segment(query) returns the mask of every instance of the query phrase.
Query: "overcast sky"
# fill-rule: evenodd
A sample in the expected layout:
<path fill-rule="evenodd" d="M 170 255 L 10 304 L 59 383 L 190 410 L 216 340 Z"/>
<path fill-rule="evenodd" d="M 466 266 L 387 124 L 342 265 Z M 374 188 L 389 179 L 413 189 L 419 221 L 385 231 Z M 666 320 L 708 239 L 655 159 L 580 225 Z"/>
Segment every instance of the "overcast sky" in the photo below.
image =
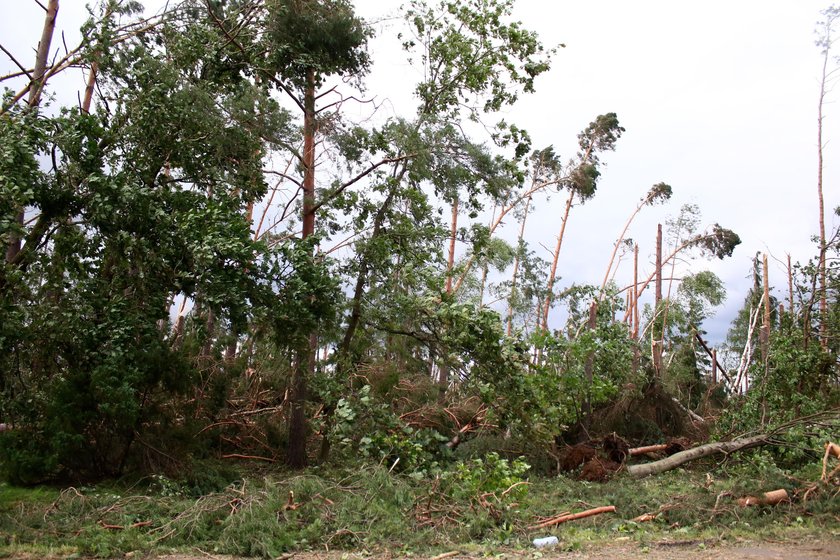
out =
<path fill-rule="evenodd" d="M 626 130 L 614 153 L 607 154 L 598 193 L 589 203 L 572 211 L 560 260 L 561 286 L 576 282 L 600 283 L 614 242 L 631 210 L 653 183 L 666 182 L 675 189 L 670 204 L 644 210 L 628 235 L 640 242 L 644 266 L 650 272 L 657 223 L 677 213 L 684 202 L 700 205 L 704 225 L 716 222 L 737 232 L 743 241 L 729 260 L 695 263 L 694 270 L 709 269 L 718 274 L 728 287 L 728 301 L 705 326 L 715 343 L 723 337 L 748 288 L 752 255 L 763 250 L 783 261 L 788 253 L 802 262 L 817 252 L 810 238 L 817 233 L 817 109 L 821 55 L 815 44 L 815 25 L 827 4 L 815 1 L 710 0 L 701 4 L 666 0 L 592 0 L 581 2 L 519 0 L 514 16 L 536 32 L 547 46 L 566 44 L 555 56 L 551 71 L 537 80 L 537 91 L 506 112 L 505 119 L 530 131 L 536 148 L 551 145 L 566 159 L 576 151 L 576 134 L 599 114 L 615 111 Z M 413 112 L 408 68 L 391 42 L 377 40 L 370 46 L 376 65 L 368 81 L 370 93 L 403 115 Z M 0 0 L 5 15 L 0 22 L 0 43 L 30 65 L 43 21 L 43 11 L 31 0 Z M 836 224 L 829 211 L 840 203 L 840 109 L 837 90 L 825 108 L 826 172 L 824 185 L 829 228 Z M 534 247 L 553 247 L 565 197 L 555 197 L 529 220 L 528 238 Z M 396 23 L 380 17 L 394 12 L 399 2 L 356 0 L 360 15 L 372 20 L 382 36 L 394 31 Z M 70 47 L 85 13 L 82 0 L 62 0 L 58 23 Z M 771 260 L 771 284 L 781 288 L 786 284 L 785 268 Z M 13 64 L 0 52 L 0 74 L 16 70 Z M 630 262 L 624 262 L 618 277 L 630 278 Z M 71 84 L 83 89 L 83 76 L 68 77 Z"/>

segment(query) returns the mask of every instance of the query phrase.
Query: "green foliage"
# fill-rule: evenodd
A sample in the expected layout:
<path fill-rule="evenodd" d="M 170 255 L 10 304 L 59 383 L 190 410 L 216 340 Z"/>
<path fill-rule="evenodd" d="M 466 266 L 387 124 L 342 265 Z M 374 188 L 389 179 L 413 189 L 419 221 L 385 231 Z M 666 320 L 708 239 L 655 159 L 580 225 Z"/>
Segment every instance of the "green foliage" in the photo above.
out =
<path fill-rule="evenodd" d="M 816 344 L 804 345 L 800 330 L 787 333 L 777 332 L 771 338 L 767 366 L 756 360 L 750 368 L 751 385 L 745 396 L 737 400 L 737 406 L 729 406 L 719 429 L 723 432 L 735 432 L 740 433 L 757 430 L 766 430 L 796 419 L 834 408 L 840 403 L 840 396 L 836 388 L 837 376 L 834 357 Z"/>
<path fill-rule="evenodd" d="M 449 482 L 450 495 L 456 499 L 467 500 L 475 499 L 480 496 L 492 494 L 494 499 L 501 503 L 508 504 L 519 501 L 527 495 L 528 486 L 523 483 L 530 466 L 521 458 L 510 461 L 500 457 L 498 453 L 491 452 L 481 458 L 455 464 L 452 470 L 441 477 Z"/>
<path fill-rule="evenodd" d="M 404 15 L 413 28 L 414 37 L 404 39 L 403 47 L 412 54 L 418 45 L 422 47 L 419 55 L 430 73 L 418 87 L 417 92 L 422 102 L 421 113 L 449 114 L 465 107 L 475 117 L 478 112 L 498 111 L 504 106 L 513 104 L 517 100 L 520 87 L 523 92 L 533 92 L 535 78 L 549 69 L 548 58 L 535 33 L 523 28 L 519 22 L 507 22 L 514 3 L 510 0 L 469 0 L 465 2 L 442 1 L 432 7 L 422 0 L 411 0 Z"/>
<path fill-rule="evenodd" d="M 607 300 L 597 308 L 595 329 L 587 328 L 588 313 L 585 319 L 575 308 L 575 294 L 568 294 L 572 296 L 570 326 L 571 331 L 567 337 L 560 332 L 553 334 L 546 332 L 536 333 L 534 343 L 543 355 L 543 362 L 535 368 L 539 375 L 549 378 L 539 380 L 549 391 L 542 406 L 553 406 L 555 410 L 557 424 L 552 428 L 558 430 L 577 421 L 582 421 L 585 408 L 591 409 L 605 403 L 616 396 L 620 388 L 631 379 L 629 374 L 632 370 L 633 343 L 625 326 L 612 320 L 611 302 L 615 306 L 615 301 Z M 584 293 L 594 293 L 594 287 L 589 287 Z"/>
<path fill-rule="evenodd" d="M 314 69 L 319 83 L 324 77 L 335 74 L 354 76 L 365 72 L 371 61 L 365 46 L 372 33 L 365 23 L 356 16 L 352 4 L 345 0 L 322 0 L 315 2 L 304 2 L 296 0 L 270 0 L 266 3 L 268 10 L 268 57 L 276 74 L 282 79 L 288 79 L 300 90 L 304 89 L 306 72 Z"/>

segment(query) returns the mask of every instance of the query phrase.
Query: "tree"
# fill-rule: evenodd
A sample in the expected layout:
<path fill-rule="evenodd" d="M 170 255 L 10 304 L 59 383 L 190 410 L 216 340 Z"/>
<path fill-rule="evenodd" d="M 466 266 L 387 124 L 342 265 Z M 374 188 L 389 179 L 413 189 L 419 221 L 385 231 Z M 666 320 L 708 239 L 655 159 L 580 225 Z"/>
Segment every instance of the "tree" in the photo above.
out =
<path fill-rule="evenodd" d="M 817 45 L 821 50 L 822 57 L 818 109 L 817 136 L 818 165 L 817 174 L 818 215 L 819 233 L 819 288 L 820 292 L 819 301 L 820 318 L 819 335 L 820 343 L 823 348 L 827 348 L 827 328 L 826 324 L 828 320 L 826 257 L 827 247 L 825 225 L 825 215 L 823 191 L 823 177 L 824 165 L 823 152 L 824 148 L 823 131 L 824 107 L 830 83 L 834 78 L 837 68 L 829 69 L 830 54 L 834 39 L 834 25 L 840 14 L 840 8 L 833 6 L 822 12 L 824 20 L 819 22 L 817 32 L 818 36 Z"/>
<path fill-rule="evenodd" d="M 190 391 L 194 377 L 186 355 L 173 350 L 160 323 L 167 323 L 171 293 L 196 298 L 233 324 L 246 321 L 249 301 L 266 303 L 270 298 L 272 281 L 256 256 L 264 250 L 252 241 L 241 207 L 266 192 L 261 170 L 261 135 L 269 124 L 283 119 L 283 112 L 269 103 L 259 88 L 238 79 L 235 73 L 212 72 L 225 64 L 207 38 L 208 25 L 198 24 L 189 9 L 170 13 L 160 26 L 120 40 L 105 54 L 92 45 L 86 56 L 100 56 L 99 79 L 103 98 L 95 112 L 69 107 L 53 118 L 12 105 L 0 122 L 6 153 L 1 168 L 3 200 L 17 200 L 34 215 L 20 251 L 3 267 L 0 300 L 5 315 L 2 331 L 3 415 L 17 427 L 3 444 L 6 468 L 13 477 L 29 480 L 58 475 L 89 477 L 118 474 L 125 468 L 134 441 L 143 434 L 152 418 L 167 422 L 173 419 L 158 415 L 161 405 L 175 393 Z M 119 19 L 133 16 L 132 5 L 90 25 L 91 33 L 107 34 L 123 27 Z M 9 223 L 17 208 L 3 205 L 3 223 Z"/>
<path fill-rule="evenodd" d="M 619 125 L 616 113 L 609 113 L 597 117 L 578 137 L 580 150 L 577 155 L 577 159 L 570 164 L 571 171 L 563 184 L 570 192 L 567 200 L 548 278 L 545 301 L 542 307 L 542 328 L 548 330 L 548 317 L 553 297 L 553 291 L 559 256 L 570 211 L 576 197 L 583 203 L 590 199 L 595 193 L 600 172 L 599 168 L 601 152 L 614 150 L 615 144 L 625 129 Z"/>

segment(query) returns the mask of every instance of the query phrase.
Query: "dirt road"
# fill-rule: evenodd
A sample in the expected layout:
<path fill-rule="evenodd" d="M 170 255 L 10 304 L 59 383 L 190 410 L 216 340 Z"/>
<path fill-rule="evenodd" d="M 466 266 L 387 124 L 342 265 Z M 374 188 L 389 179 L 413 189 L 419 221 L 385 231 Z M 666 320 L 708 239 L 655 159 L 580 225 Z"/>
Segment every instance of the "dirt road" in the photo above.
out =
<path fill-rule="evenodd" d="M 407 558 L 418 560 L 484 560 L 488 558 L 518 560 L 628 560 L 632 559 L 663 560 L 840 560 L 840 539 L 814 542 L 712 544 L 696 541 L 654 543 L 648 546 L 626 543 L 593 547 L 584 551 L 564 552 L 553 549 L 506 551 L 497 551 L 489 555 L 474 552 L 462 553 L 456 550 L 435 556 L 423 557 L 415 555 Z M 336 551 L 332 552 L 303 552 L 284 555 L 275 560 L 390 560 L 408 557 L 395 553 L 367 554 Z M 234 560 L 230 557 L 206 555 L 176 555 L 158 556 L 153 560 Z"/>

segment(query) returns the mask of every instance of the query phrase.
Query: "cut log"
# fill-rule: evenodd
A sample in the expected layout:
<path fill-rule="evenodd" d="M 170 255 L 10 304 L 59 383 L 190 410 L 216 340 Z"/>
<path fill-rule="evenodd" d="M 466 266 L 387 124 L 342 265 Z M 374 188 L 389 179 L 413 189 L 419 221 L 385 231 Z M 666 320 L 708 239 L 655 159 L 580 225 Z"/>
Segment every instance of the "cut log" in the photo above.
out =
<path fill-rule="evenodd" d="M 637 479 L 671 470 L 687 462 L 719 453 L 730 453 L 760 446 L 767 443 L 768 435 L 759 435 L 753 437 L 740 439 L 728 442 L 717 442 L 699 446 L 695 448 L 677 453 L 665 459 L 645 464 L 627 466 L 627 472 Z"/>
<path fill-rule="evenodd" d="M 641 447 L 633 448 L 629 450 L 629 456 L 635 456 L 658 452 L 663 452 L 667 450 L 670 444 L 655 444 Z"/>
<path fill-rule="evenodd" d="M 540 529 L 564 523 L 570 521 L 610 512 L 616 512 L 616 506 L 604 506 L 576 513 L 568 513 L 553 517 L 533 526 L 529 527 L 530 530 Z"/>
<path fill-rule="evenodd" d="M 773 491 L 764 493 L 762 497 L 747 496 L 738 500 L 737 502 L 739 506 L 744 507 L 759 505 L 775 505 L 780 503 L 789 501 L 789 496 L 785 488 Z"/>

